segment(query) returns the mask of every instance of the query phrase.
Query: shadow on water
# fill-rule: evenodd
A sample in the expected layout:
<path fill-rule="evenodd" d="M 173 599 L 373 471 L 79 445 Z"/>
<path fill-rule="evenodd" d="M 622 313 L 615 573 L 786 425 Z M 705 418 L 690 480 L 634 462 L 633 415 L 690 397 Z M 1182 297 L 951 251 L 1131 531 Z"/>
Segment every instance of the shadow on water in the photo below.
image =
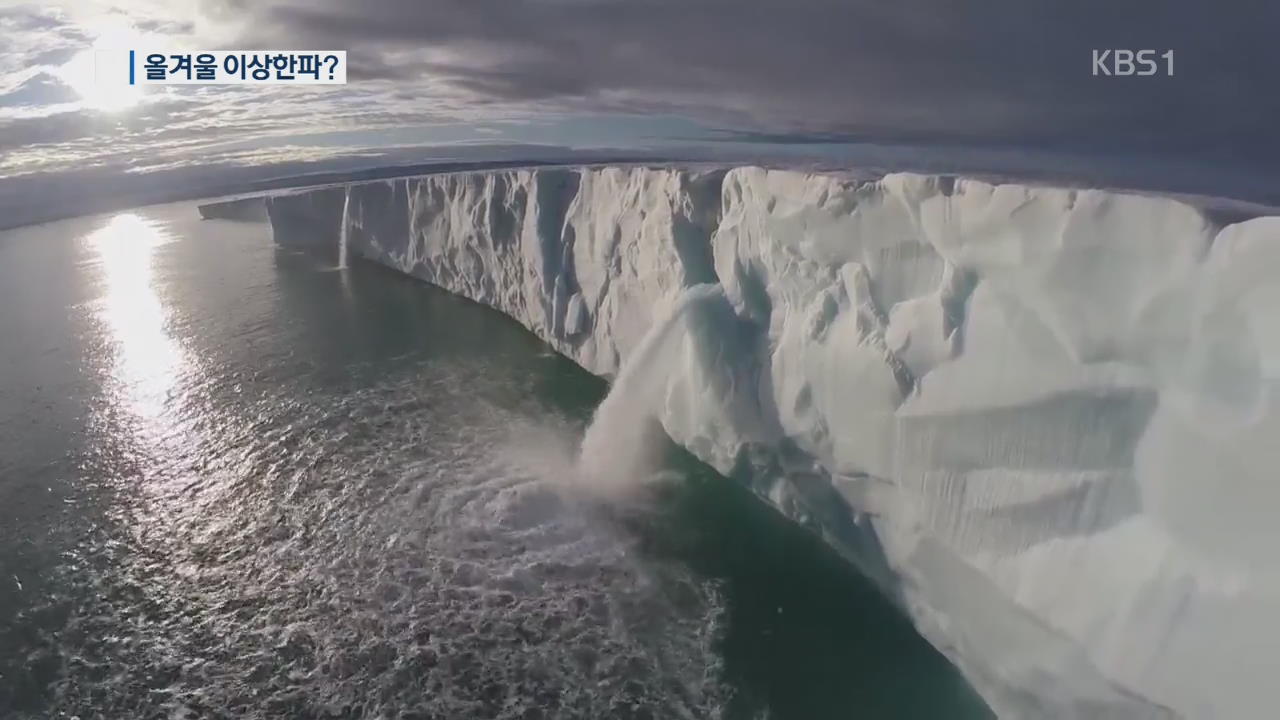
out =
<path fill-rule="evenodd" d="M 663 468 L 684 479 L 659 485 L 652 505 L 621 518 L 638 539 L 641 552 L 657 559 L 674 561 L 720 583 L 725 596 L 727 621 L 720 649 L 733 694 L 727 717 L 811 720 L 834 718 L 952 720 L 993 716 L 953 666 L 917 632 L 899 609 L 872 583 L 811 531 L 783 517 L 742 485 L 721 475 L 669 441 L 664 451 Z M 609 386 L 565 358 L 548 352 L 546 346 L 512 319 L 379 266 L 359 263 L 344 280 L 350 293 L 343 302 L 358 305 L 357 317 L 379 317 L 379 330 L 364 328 L 368 336 L 360 344 L 347 344 L 350 353 L 392 354 L 411 351 L 461 353 L 502 365 L 499 371 L 521 378 L 519 386 L 558 413 L 586 425 Z M 333 317 L 331 310 L 314 306 L 298 310 Z M 301 278 L 300 282 L 334 282 L 321 274 Z M 426 337 L 411 330 L 413 326 L 433 328 Z M 405 332 L 387 332 L 388 325 L 404 327 Z"/>
<path fill-rule="evenodd" d="M 728 615 L 722 650 L 727 678 L 736 691 L 727 715 L 732 718 L 814 719 L 827 718 L 988 718 L 993 716 L 955 668 L 919 634 L 885 595 L 812 532 L 788 520 L 749 491 L 719 475 L 680 448 L 668 446 L 666 463 L 684 478 L 658 488 L 657 512 L 635 520 L 646 552 L 683 563 L 723 583 Z"/>
<path fill-rule="evenodd" d="M 510 379 L 511 383 L 486 386 L 482 391 L 507 390 L 509 396 L 490 398 L 497 401 L 532 400 L 559 415 L 585 426 L 608 389 L 608 383 L 559 355 L 512 318 L 380 265 L 356 258 L 348 271 L 313 271 L 326 265 L 315 257 L 280 249 L 275 257 L 285 315 L 299 318 L 299 327 L 328 326 L 332 332 L 321 334 L 307 332 L 296 335 L 297 355 L 316 365 L 319 374 L 345 375 L 365 361 L 383 367 L 389 357 L 410 364 L 434 360 L 460 361 L 490 368 L 492 376 Z"/>

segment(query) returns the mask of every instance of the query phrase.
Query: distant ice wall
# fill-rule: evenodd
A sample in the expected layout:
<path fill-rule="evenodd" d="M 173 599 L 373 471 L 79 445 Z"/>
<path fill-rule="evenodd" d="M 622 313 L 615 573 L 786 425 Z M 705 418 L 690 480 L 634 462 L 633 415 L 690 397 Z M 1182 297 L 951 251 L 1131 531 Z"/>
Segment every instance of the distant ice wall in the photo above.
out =
<path fill-rule="evenodd" d="M 254 221 L 268 220 L 264 199 L 260 196 L 247 196 L 202 203 L 197 207 L 202 219 L 216 219 Z"/>
<path fill-rule="evenodd" d="M 380 181 L 270 198 L 267 207 L 280 244 L 335 250 L 348 191 L 349 250 L 495 308 L 516 319 L 590 371 L 612 378 L 681 289 L 707 283 L 723 290 L 689 328 L 654 402 L 668 434 L 726 474 L 753 467 L 760 493 L 794 516 L 819 515 L 837 546 L 841 536 L 830 517 L 873 529 L 894 577 L 893 588 L 926 636 L 950 655 L 1000 713 L 1010 717 L 1259 717 L 1268 713 L 1280 644 L 1280 521 L 1280 218 L 1257 218 L 1222 227 L 1193 206 L 1171 199 L 903 174 L 874 179 L 756 169 L 635 168 L 497 170 Z"/>

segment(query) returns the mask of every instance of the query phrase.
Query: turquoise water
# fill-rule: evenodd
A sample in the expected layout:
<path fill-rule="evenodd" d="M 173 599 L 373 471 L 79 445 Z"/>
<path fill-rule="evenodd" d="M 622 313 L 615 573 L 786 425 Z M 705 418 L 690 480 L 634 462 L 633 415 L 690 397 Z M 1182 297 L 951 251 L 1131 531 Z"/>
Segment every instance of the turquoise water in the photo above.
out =
<path fill-rule="evenodd" d="M 604 502 L 574 479 L 576 446 L 607 388 L 505 317 L 386 270 L 362 264 L 337 272 L 317 259 L 275 250 L 266 225 L 197 220 L 194 205 L 179 204 L 0 233 L 0 717 L 163 718 L 976 718 L 990 715 L 954 669 L 866 582 L 815 538 L 675 447 L 666 447 L 661 481 L 627 501 Z"/>

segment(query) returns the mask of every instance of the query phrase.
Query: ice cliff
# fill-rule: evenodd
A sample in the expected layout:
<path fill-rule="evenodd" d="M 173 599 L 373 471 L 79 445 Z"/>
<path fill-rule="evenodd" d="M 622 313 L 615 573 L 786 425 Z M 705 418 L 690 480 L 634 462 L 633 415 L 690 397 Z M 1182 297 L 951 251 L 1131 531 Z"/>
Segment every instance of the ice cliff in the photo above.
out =
<path fill-rule="evenodd" d="M 1269 715 L 1280 652 L 1280 373 L 1280 218 L 1260 217 L 1230 224 L 1177 199 L 900 174 L 874 178 L 751 169 L 633 168 L 517 170 L 438 175 L 328 187 L 267 200 L 277 242 L 357 256 L 390 266 L 507 313 L 593 373 L 614 377 L 637 352 L 645 354 L 647 407 L 672 437 L 727 475 L 750 478 L 761 495 L 819 530 L 887 585 L 926 636 L 951 657 L 1003 717 L 1122 718 L 1254 718 Z"/>

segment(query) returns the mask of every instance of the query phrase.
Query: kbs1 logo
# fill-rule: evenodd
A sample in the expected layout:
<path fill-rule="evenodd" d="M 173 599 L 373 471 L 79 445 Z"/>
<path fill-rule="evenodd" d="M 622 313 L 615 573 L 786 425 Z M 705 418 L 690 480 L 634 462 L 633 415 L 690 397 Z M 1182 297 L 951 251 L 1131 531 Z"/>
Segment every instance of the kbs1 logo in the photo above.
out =
<path fill-rule="evenodd" d="M 1163 73 L 1168 76 L 1174 76 L 1174 53 L 1172 49 L 1162 52 L 1151 49 L 1136 50 L 1124 49 L 1093 49 L 1092 54 L 1092 75 L 1097 76 L 1114 76 L 1118 77 L 1135 76 L 1152 76 Z"/>

